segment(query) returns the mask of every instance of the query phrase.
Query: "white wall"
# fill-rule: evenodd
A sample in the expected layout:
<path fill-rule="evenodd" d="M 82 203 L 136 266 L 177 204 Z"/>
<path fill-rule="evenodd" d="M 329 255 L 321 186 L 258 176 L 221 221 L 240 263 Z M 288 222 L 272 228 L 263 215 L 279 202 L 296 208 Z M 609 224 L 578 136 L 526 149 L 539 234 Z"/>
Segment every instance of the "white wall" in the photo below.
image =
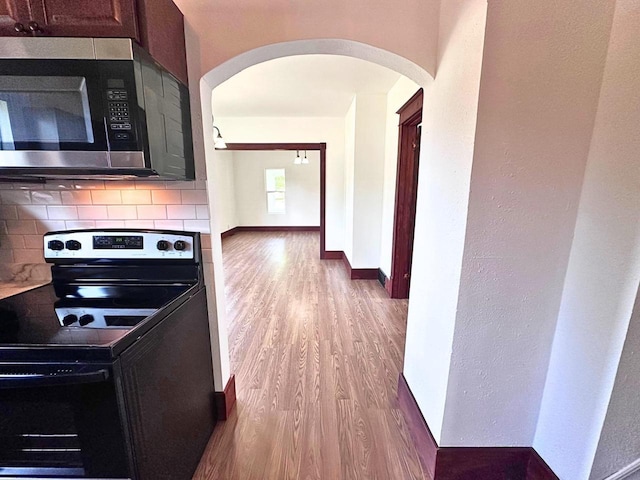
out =
<path fill-rule="evenodd" d="M 418 91 L 419 85 L 405 77 L 401 77 L 387 94 L 385 140 L 384 176 L 383 199 L 379 267 L 389 278 L 391 275 L 394 219 L 395 208 L 397 165 L 398 158 L 399 116 L 396 112 Z"/>
<path fill-rule="evenodd" d="M 278 117 L 274 118 L 256 117 L 215 117 L 216 124 L 220 129 L 226 141 L 230 143 L 326 143 L 327 176 L 326 201 L 326 250 L 343 250 L 344 232 L 344 169 L 345 141 L 344 118 L 340 117 Z"/>
<path fill-rule="evenodd" d="M 320 156 L 318 151 L 307 151 L 308 164 L 294 165 L 293 161 L 297 152 L 289 151 L 235 151 L 233 164 L 235 183 L 235 198 L 238 222 L 240 226 L 320 226 Z M 265 186 L 265 172 L 266 168 L 285 168 L 285 214 L 269 214 L 267 210 L 267 202 Z"/>
<path fill-rule="evenodd" d="M 355 135 L 353 179 L 353 218 L 352 249 L 351 256 L 347 256 L 353 268 L 379 268 L 384 176 L 384 151 L 386 116 L 386 95 L 378 94 L 357 94 L 355 101 Z"/>
<path fill-rule="evenodd" d="M 218 219 L 219 233 L 227 231 L 239 225 L 239 221 L 236 206 L 236 179 L 234 169 L 236 151 L 218 151 L 217 160 L 212 167 L 211 177 L 215 180 L 216 189 L 213 193 L 215 200 L 213 207 L 217 210 Z"/>
<path fill-rule="evenodd" d="M 347 258 L 353 258 L 353 233 L 354 211 L 354 191 L 355 157 L 356 100 L 355 96 L 348 110 L 344 120 L 345 140 L 344 180 L 345 202 L 345 224 L 343 244 L 343 250 Z"/>
<path fill-rule="evenodd" d="M 625 342 L 604 424 L 590 475 L 590 480 L 601 480 L 640 459 L 640 414 L 640 395 L 638 395 L 638 379 L 640 379 L 640 363 L 637 357 L 640 350 L 640 291 L 638 291 L 634 308 Z"/>
<path fill-rule="evenodd" d="M 534 445 L 562 479 L 586 479 L 589 473 L 609 402 L 640 277 L 640 165 L 638 161 L 640 113 L 640 46 L 637 41 L 637 33 L 640 28 L 640 13 L 637 2 L 630 0 L 618 0 L 616 8 L 582 193 L 569 264 L 566 276 L 556 332 Z M 639 376 L 637 370 L 631 369 L 628 381 L 637 383 Z M 621 450 L 625 433 L 621 433 L 619 446 Z"/>
<path fill-rule="evenodd" d="M 443 2 L 440 14 L 439 59 L 438 75 L 433 83 L 425 87 L 422 136 L 412 275 L 403 373 L 437 442 L 441 440 L 442 429 L 461 266 L 464 243 L 471 167 L 472 163 L 487 3 L 483 0 L 459 0 Z"/>
<path fill-rule="evenodd" d="M 612 3 L 595 0 L 580 2 L 535 2 L 507 0 L 489 2 L 486 30 L 464 256 L 442 438 L 444 446 L 530 446 L 533 442 L 551 349 L 597 105 L 613 8 Z"/>

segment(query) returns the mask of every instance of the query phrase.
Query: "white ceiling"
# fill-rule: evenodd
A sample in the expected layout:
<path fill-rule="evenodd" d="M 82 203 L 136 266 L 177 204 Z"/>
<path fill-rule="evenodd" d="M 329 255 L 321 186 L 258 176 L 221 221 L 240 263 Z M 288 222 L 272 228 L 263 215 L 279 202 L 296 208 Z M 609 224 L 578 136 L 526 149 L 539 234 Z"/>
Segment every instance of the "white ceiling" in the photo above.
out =
<path fill-rule="evenodd" d="M 239 73 L 213 90 L 213 108 L 214 116 L 252 116 L 257 117 L 268 116 L 343 116 L 347 111 L 355 94 L 360 93 L 387 93 L 400 77 L 400 74 L 381 66 L 362 60 L 349 57 L 332 55 L 305 55 L 277 59 L 253 66 Z"/>

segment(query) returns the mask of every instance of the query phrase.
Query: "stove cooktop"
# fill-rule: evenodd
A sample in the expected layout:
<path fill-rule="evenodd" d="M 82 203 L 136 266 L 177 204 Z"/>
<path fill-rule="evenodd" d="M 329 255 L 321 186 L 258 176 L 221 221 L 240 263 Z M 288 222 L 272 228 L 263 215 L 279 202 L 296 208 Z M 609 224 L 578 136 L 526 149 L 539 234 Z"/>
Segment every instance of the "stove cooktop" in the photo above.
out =
<path fill-rule="evenodd" d="M 110 348 L 144 323 L 157 312 L 174 301 L 191 287 L 185 285 L 175 286 L 122 286 L 86 285 L 71 287 L 67 285 L 59 286 L 50 284 L 0 300 L 0 361 L 6 351 L 18 349 L 79 347 L 96 348 Z"/>

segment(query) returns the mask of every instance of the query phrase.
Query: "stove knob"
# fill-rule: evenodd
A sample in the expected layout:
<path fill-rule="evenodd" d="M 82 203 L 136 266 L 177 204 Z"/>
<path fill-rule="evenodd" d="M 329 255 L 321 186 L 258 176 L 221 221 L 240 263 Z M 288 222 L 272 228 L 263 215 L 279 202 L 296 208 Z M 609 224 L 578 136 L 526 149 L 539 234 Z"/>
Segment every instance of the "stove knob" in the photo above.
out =
<path fill-rule="evenodd" d="M 157 242 L 157 249 L 162 251 L 166 251 L 169 249 L 170 245 L 171 244 L 167 241 L 165 240 L 161 240 Z"/>
<path fill-rule="evenodd" d="M 52 240 L 48 242 L 48 248 L 55 251 L 60 251 L 64 249 L 64 244 L 62 241 L 58 240 Z"/>
<path fill-rule="evenodd" d="M 183 251 L 186 249 L 187 245 L 185 241 L 179 240 L 175 242 L 174 243 L 174 249 L 178 251 Z"/>
<path fill-rule="evenodd" d="M 81 244 L 79 241 L 75 240 L 68 240 L 65 245 L 68 250 L 72 250 L 76 251 L 81 249 Z"/>
<path fill-rule="evenodd" d="M 69 314 L 65 316 L 62 321 L 64 326 L 68 326 L 74 323 L 78 320 L 78 317 L 74 314 Z"/>
<path fill-rule="evenodd" d="M 79 318 L 79 323 L 81 326 L 85 326 L 90 323 L 94 321 L 94 319 L 93 315 L 87 314 L 83 315 Z"/>

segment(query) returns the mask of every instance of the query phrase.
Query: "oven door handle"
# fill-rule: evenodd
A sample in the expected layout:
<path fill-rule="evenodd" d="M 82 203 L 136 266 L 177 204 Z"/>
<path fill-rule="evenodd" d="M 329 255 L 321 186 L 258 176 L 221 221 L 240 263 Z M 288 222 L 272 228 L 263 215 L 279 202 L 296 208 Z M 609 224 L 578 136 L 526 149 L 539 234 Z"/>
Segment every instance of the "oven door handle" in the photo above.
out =
<path fill-rule="evenodd" d="M 40 375 L 36 374 L 0 374 L 0 389 L 34 388 L 39 387 L 69 386 L 104 382 L 109 379 L 110 373 L 108 369 L 100 369 L 92 371 L 76 373 L 51 375 L 47 374 Z"/>

